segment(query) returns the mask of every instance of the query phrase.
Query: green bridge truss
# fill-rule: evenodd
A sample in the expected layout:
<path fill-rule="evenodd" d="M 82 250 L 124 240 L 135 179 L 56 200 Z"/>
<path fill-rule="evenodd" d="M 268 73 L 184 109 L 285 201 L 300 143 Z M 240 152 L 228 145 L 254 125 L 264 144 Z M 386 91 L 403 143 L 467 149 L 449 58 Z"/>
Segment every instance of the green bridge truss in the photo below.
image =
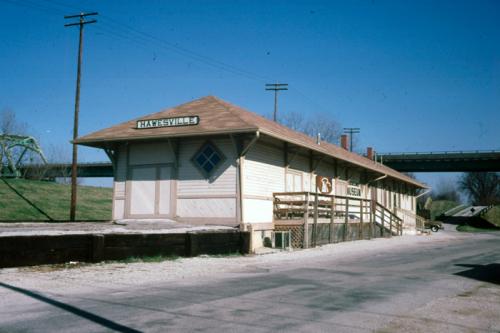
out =
<path fill-rule="evenodd" d="M 41 148 L 33 137 L 29 136 L 12 135 L 2 134 L 0 137 L 0 177 L 5 177 L 16 178 L 22 176 L 21 171 L 22 165 L 24 160 L 29 156 L 30 162 L 33 162 L 34 157 L 38 156 L 44 164 L 48 163 Z"/>

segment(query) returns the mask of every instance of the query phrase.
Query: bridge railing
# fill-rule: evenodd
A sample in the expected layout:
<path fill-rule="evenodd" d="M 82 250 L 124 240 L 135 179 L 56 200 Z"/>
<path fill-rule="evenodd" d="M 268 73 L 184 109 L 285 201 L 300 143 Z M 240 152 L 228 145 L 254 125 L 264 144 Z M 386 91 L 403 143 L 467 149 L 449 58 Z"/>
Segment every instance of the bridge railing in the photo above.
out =
<path fill-rule="evenodd" d="M 395 156 L 403 155 L 401 156 L 410 155 L 435 155 L 442 154 L 440 155 L 455 154 L 468 154 L 489 153 L 500 154 L 500 150 L 461 150 L 459 151 L 440 151 L 418 152 L 397 152 L 381 153 L 377 153 L 378 156 L 392 156 L 397 155 Z"/>
<path fill-rule="evenodd" d="M 22 175 L 27 178 L 37 178 L 41 179 L 48 178 L 63 178 L 71 176 L 71 163 L 53 163 L 51 164 L 42 165 L 36 164 L 26 164 L 19 168 Z M 77 169 L 78 177 L 113 177 L 113 168 L 111 162 L 94 162 L 92 163 L 78 163 Z"/>

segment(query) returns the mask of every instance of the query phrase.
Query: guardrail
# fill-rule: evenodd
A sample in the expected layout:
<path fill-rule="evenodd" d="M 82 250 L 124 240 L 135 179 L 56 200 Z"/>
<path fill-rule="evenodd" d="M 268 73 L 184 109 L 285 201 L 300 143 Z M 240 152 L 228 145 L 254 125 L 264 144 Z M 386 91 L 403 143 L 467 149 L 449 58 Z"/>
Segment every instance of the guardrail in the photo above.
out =
<path fill-rule="evenodd" d="M 416 152 L 412 153 L 408 152 L 400 153 L 377 153 L 375 157 L 376 161 L 402 172 L 495 172 L 500 171 L 500 151 L 496 150 L 479 150 L 475 151 L 452 151 Z"/>
<path fill-rule="evenodd" d="M 54 164 L 38 165 L 25 165 L 19 168 L 22 176 L 28 178 L 56 178 L 60 177 L 62 178 L 71 176 L 71 163 L 52 163 Z M 79 163 L 77 166 L 77 173 L 78 177 L 113 177 L 113 165 L 109 162 L 97 162 L 93 163 Z"/>
<path fill-rule="evenodd" d="M 468 150 L 462 151 L 442 151 L 420 152 L 399 152 L 381 153 L 377 153 L 377 155 L 389 156 L 398 155 L 428 155 L 445 154 L 443 155 L 452 154 L 467 154 L 488 153 L 496 153 L 500 154 L 500 150 Z"/>

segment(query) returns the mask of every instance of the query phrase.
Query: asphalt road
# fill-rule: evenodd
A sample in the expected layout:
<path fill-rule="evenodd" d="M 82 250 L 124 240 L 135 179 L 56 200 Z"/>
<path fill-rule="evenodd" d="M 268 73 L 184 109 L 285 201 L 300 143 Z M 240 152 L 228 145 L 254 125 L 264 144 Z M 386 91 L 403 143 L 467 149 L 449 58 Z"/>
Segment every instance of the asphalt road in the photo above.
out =
<path fill-rule="evenodd" d="M 37 292 L 23 287 L 21 283 L 0 283 L 0 295 L 9 300 L 9 304 L 0 300 L 0 332 L 100 332 L 107 331 L 130 332 L 269 332 L 273 331 L 300 332 L 365 332 L 372 331 L 395 332 L 404 331 L 402 324 L 416 321 L 425 328 L 420 331 L 479 332 L 500 330 L 500 318 L 483 318 L 477 312 L 472 319 L 463 318 L 478 299 L 472 299 L 465 305 L 464 314 L 443 311 L 444 307 L 454 302 L 462 301 L 480 288 L 489 288 L 488 295 L 500 288 L 500 234 L 483 235 L 472 234 L 466 238 L 435 241 L 423 244 L 417 248 L 397 248 L 361 255 L 349 255 L 333 260 L 326 255 L 303 262 L 288 263 L 284 265 L 264 265 L 251 267 L 240 272 L 218 274 L 200 279 L 158 283 L 142 287 L 118 286 L 108 292 L 66 295 L 55 292 Z M 485 301 L 488 307 L 499 308 L 500 298 L 489 298 Z M 406 331 L 419 331 L 409 327 Z"/>

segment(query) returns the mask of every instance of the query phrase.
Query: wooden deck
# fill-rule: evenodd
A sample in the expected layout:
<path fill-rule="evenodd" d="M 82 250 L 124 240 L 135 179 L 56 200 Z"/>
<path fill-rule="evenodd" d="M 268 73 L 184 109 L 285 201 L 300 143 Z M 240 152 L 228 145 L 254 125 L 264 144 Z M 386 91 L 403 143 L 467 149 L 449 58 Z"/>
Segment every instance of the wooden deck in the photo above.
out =
<path fill-rule="evenodd" d="M 403 228 L 402 219 L 385 207 L 375 201 L 368 199 L 353 197 L 321 194 L 309 192 L 282 192 L 274 193 L 273 207 L 275 230 L 280 231 L 290 231 L 292 235 L 292 246 L 305 248 L 322 244 L 361 239 L 368 239 L 376 237 L 389 237 L 402 234 Z"/>

